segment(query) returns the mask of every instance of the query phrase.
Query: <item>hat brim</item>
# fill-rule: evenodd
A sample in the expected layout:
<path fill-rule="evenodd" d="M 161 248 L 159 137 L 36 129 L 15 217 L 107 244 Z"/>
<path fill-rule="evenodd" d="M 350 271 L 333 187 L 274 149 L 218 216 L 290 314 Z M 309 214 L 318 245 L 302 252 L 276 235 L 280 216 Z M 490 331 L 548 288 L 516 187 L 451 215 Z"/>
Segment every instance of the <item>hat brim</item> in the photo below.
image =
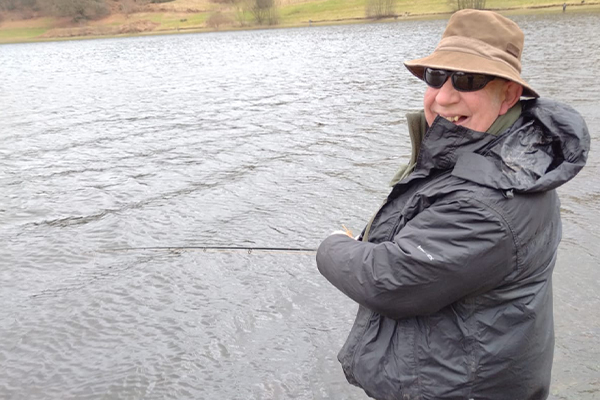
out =
<path fill-rule="evenodd" d="M 505 63 L 493 60 L 469 53 L 461 53 L 454 51 L 437 50 L 427 57 L 405 62 L 403 63 L 409 71 L 418 78 L 422 80 L 425 68 L 429 68 L 478 73 L 496 76 L 518 83 L 523 86 L 523 92 L 522 96 L 536 98 L 541 96 L 524 81 L 513 67 Z"/>

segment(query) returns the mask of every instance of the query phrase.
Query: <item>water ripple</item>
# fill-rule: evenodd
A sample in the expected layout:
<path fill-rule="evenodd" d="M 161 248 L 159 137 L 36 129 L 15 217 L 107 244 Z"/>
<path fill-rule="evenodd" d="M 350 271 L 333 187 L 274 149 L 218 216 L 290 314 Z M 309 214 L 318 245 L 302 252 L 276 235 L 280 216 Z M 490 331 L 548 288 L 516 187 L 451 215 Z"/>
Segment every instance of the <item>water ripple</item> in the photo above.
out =
<path fill-rule="evenodd" d="M 47 43 L 2 46 L 0 177 L 3 195 L 0 201 L 0 273 L 2 310 L 0 314 L 0 398 L 110 399 L 365 399 L 363 392 L 347 384 L 335 357 L 352 323 L 355 305 L 325 282 L 316 270 L 313 255 L 177 252 L 101 252 L 109 248 L 207 244 L 314 248 L 324 236 L 344 225 L 359 233 L 387 194 L 389 179 L 410 154 L 405 114 L 420 108 L 424 86 L 403 69 L 402 61 L 419 57 L 434 48 L 446 21 L 417 21 L 397 23 Z M 555 282 L 557 345 L 552 394 L 563 398 L 593 399 L 596 393 L 600 334 L 598 326 L 598 273 L 599 147 L 598 87 L 581 78 L 597 68 L 600 52 L 597 44 L 579 40 L 599 30 L 595 15 L 515 16 L 525 32 L 524 75 L 540 93 L 572 104 L 584 115 L 592 133 L 591 162 L 576 179 L 561 189 L 564 236 Z"/>

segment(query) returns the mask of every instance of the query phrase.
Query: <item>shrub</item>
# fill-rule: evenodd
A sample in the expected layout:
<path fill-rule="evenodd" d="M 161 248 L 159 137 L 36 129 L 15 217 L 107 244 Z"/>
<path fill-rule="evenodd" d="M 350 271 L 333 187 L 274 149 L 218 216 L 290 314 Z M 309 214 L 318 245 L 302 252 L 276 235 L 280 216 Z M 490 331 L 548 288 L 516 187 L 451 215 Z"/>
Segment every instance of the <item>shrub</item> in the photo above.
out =
<path fill-rule="evenodd" d="M 219 11 L 214 13 L 209 16 L 206 22 L 207 26 L 211 28 L 216 29 L 218 30 L 219 26 L 229 24 L 233 21 L 231 19 Z"/>
<path fill-rule="evenodd" d="M 366 7 L 366 16 L 370 18 L 381 18 L 390 17 L 395 15 L 395 9 L 393 0 L 368 0 Z"/>

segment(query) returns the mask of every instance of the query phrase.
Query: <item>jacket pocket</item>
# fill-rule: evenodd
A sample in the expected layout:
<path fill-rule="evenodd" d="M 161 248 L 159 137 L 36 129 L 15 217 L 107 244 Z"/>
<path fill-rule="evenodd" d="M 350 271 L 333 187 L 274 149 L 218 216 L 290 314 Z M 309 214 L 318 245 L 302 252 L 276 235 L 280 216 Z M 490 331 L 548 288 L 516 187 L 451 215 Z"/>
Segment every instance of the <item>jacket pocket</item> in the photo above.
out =
<path fill-rule="evenodd" d="M 341 364 L 348 382 L 354 385 L 359 385 L 354 376 L 354 366 L 357 348 L 369 325 L 374 312 L 360 305 L 352 328 L 347 338 L 345 343 L 338 354 L 338 359 Z"/>
<path fill-rule="evenodd" d="M 416 334 L 415 319 L 396 320 L 384 317 L 374 312 L 361 315 L 361 319 L 366 325 L 360 325 L 356 331 L 352 332 L 342 358 L 345 364 L 344 371 L 349 382 L 362 388 L 368 396 L 378 399 L 395 400 L 417 400 L 421 398 L 417 372 L 418 368 L 415 353 Z"/>

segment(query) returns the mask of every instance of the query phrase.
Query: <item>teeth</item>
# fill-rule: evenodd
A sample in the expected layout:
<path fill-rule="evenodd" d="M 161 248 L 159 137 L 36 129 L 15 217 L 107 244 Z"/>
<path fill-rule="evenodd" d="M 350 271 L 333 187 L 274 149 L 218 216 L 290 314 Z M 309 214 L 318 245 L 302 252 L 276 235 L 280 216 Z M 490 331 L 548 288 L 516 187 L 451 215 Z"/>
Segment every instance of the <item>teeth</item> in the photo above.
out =
<path fill-rule="evenodd" d="M 446 117 L 444 118 L 451 122 L 457 122 L 459 118 L 459 116 L 456 116 L 452 117 Z"/>

